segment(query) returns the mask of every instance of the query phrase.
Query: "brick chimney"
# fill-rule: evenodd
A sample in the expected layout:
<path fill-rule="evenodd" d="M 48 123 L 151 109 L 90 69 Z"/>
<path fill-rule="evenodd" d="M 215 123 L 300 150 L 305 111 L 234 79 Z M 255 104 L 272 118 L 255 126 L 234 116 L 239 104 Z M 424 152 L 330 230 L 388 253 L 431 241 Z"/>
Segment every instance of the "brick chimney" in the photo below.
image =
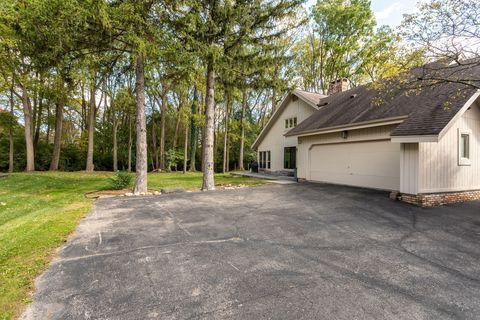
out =
<path fill-rule="evenodd" d="M 327 93 L 328 96 L 332 95 L 345 91 L 349 89 L 349 83 L 348 79 L 344 78 L 340 79 L 338 79 L 330 82 L 329 87 Z"/>

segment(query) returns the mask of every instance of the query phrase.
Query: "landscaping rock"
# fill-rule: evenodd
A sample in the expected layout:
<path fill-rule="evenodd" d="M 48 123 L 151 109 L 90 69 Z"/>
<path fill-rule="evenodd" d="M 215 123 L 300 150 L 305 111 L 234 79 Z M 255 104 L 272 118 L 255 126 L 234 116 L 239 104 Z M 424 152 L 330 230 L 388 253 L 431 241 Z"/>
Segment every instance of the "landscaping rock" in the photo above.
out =
<path fill-rule="evenodd" d="M 124 195 L 126 196 L 133 196 L 134 194 L 130 192 L 129 192 Z"/>
<path fill-rule="evenodd" d="M 185 190 L 180 188 L 163 188 L 165 189 L 161 189 L 161 193 L 164 194 L 168 194 L 181 193 L 185 192 Z"/>

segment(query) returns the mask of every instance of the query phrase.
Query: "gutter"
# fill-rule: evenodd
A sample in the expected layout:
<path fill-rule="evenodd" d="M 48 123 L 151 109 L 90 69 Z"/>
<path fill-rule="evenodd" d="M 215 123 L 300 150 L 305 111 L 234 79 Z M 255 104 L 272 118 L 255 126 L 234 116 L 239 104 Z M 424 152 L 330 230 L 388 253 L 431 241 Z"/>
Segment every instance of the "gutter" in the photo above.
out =
<path fill-rule="evenodd" d="M 334 126 L 324 128 L 305 131 L 298 133 L 292 133 L 288 132 L 283 136 L 296 136 L 300 137 L 316 135 L 338 132 L 346 130 L 352 130 L 363 129 L 365 128 L 382 126 L 394 124 L 399 124 L 409 117 L 407 116 L 397 116 L 399 117 L 394 117 L 375 120 L 369 121 L 360 122 L 349 124 Z"/>

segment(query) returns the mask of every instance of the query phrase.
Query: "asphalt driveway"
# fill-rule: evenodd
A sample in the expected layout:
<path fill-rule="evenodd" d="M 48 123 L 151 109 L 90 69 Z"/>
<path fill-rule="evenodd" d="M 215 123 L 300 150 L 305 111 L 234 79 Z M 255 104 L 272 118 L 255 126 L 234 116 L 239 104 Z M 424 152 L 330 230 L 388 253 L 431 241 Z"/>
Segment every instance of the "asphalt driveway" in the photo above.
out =
<path fill-rule="evenodd" d="M 24 319 L 389 319 L 478 319 L 480 315 L 480 201 L 431 209 L 423 209 L 390 200 L 387 194 L 370 190 L 315 184 L 271 185 L 253 188 L 200 193 L 188 193 L 153 197 L 104 199 L 97 202 L 93 211 L 79 226 L 75 235 L 61 251 L 58 258 L 38 281 L 34 302 L 24 315 Z"/>

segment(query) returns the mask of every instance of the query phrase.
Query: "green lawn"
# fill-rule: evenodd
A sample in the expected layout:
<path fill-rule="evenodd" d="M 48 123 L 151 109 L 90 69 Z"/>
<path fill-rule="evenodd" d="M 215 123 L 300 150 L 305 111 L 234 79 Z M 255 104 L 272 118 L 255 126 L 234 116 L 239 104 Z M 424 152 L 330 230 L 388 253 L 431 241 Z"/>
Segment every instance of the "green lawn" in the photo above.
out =
<path fill-rule="evenodd" d="M 46 268 L 54 253 L 54 249 L 60 246 L 74 229 L 80 220 L 91 208 L 93 200 L 85 198 L 84 194 L 92 191 L 109 188 L 111 173 L 42 173 L 16 173 L 6 177 L 0 177 L 0 320 L 11 319 L 16 316 L 22 311 L 25 304 L 29 302 L 29 292 L 33 290 L 33 279 Z M 200 173 L 151 173 L 149 177 L 149 190 L 159 190 L 164 187 L 171 188 L 200 189 L 202 177 Z M 216 185 L 237 184 L 253 185 L 262 184 L 261 180 L 239 177 L 233 177 L 228 174 L 218 174 L 216 178 Z"/>

